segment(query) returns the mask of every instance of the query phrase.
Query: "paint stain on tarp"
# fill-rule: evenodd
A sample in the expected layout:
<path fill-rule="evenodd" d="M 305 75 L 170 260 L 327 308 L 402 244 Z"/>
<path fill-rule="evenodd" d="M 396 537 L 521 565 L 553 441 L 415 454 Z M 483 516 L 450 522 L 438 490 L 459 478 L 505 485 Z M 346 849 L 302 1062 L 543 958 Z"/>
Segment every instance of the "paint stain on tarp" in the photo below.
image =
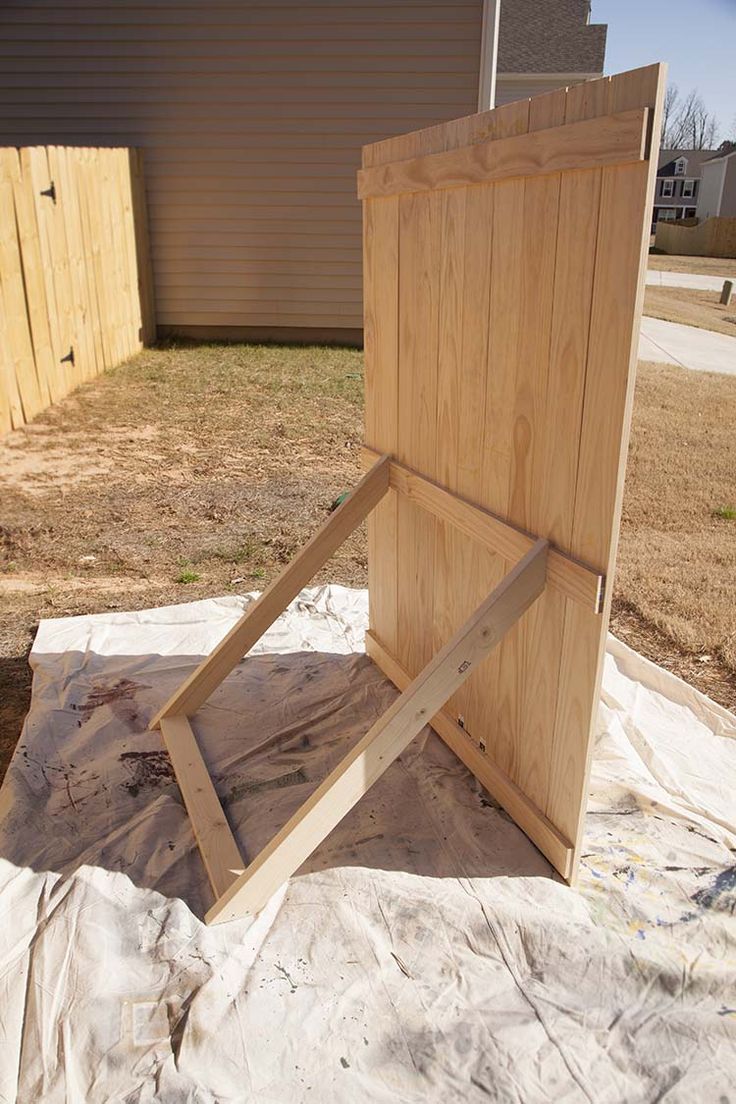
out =
<path fill-rule="evenodd" d="M 128 781 L 122 783 L 123 787 L 131 796 L 136 797 L 142 790 L 159 788 L 172 783 L 175 779 L 172 765 L 166 751 L 162 749 L 150 751 L 134 751 L 124 752 L 119 755 L 119 761 L 125 765 L 131 775 Z"/>
<path fill-rule="evenodd" d="M 308 782 L 308 778 L 303 768 L 301 767 L 282 775 L 262 780 L 248 780 L 235 784 L 224 798 L 227 803 L 235 802 L 244 796 L 274 789 L 279 789 Z"/>
<path fill-rule="evenodd" d="M 709 885 L 698 890 L 690 899 L 701 908 L 721 910 L 732 914 L 736 913 L 736 864 L 720 872 Z"/>
<path fill-rule="evenodd" d="M 138 732 L 146 731 L 148 720 L 139 716 L 138 710 L 134 703 L 136 693 L 140 690 L 150 689 L 150 685 L 137 683 L 127 678 L 122 678 L 111 684 L 98 684 L 93 686 L 82 703 L 78 704 L 72 703 L 70 708 L 81 715 L 78 723 L 80 727 L 87 722 L 95 711 L 102 706 L 109 706 L 116 719 L 132 730 Z"/>

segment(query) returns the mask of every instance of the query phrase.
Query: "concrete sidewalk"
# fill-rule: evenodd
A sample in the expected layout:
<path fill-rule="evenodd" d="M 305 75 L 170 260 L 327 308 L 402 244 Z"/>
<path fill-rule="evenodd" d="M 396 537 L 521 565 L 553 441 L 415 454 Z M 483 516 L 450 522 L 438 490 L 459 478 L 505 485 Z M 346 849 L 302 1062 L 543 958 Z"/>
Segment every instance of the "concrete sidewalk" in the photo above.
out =
<path fill-rule="evenodd" d="M 736 376 L 736 338 L 703 329 L 643 316 L 639 344 L 639 360 L 675 364 L 693 370 L 714 372 Z"/>
<path fill-rule="evenodd" d="M 721 291 L 725 280 L 731 278 L 736 286 L 736 277 L 705 275 L 665 271 L 647 270 L 646 281 L 647 286 L 692 288 L 693 289 Z"/>

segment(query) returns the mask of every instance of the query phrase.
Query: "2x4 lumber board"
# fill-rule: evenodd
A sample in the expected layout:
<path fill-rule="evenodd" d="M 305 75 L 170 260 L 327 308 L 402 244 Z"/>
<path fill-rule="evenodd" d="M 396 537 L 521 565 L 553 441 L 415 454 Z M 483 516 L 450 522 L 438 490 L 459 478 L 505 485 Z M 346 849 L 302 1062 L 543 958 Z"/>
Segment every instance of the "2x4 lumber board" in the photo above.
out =
<path fill-rule="evenodd" d="M 429 721 L 543 591 L 546 577 L 547 543 L 539 540 L 465 623 L 443 649 L 428 664 L 243 873 L 206 914 L 207 923 L 224 922 L 257 912 L 318 846 Z"/>
<path fill-rule="evenodd" d="M 527 552 L 533 545 L 535 539 L 489 512 L 448 491 L 396 461 L 390 461 L 389 486 L 441 521 L 446 522 L 504 559 L 512 562 Z M 599 613 L 602 605 L 605 577 L 550 546 L 547 583 L 590 611 Z M 362 451 L 364 468 L 375 463 L 378 454 L 365 446 Z"/>
<path fill-rule="evenodd" d="M 506 811 L 565 880 L 571 876 L 574 847 L 521 789 L 471 740 L 468 734 L 446 709 L 440 709 L 428 723 L 480 782 L 488 792 Z M 391 682 L 402 692 L 409 686 L 412 678 L 393 655 L 386 649 L 371 631 L 366 632 L 366 652 Z"/>
<path fill-rule="evenodd" d="M 389 486 L 389 457 L 381 457 L 349 496 L 336 510 L 295 558 L 253 604 L 213 651 L 195 670 L 155 717 L 150 727 L 157 728 L 163 718 L 181 714 L 190 715 L 198 709 L 227 675 L 270 627 L 300 591 L 385 495 Z"/>
<path fill-rule="evenodd" d="M 639 162 L 645 159 L 648 133 L 648 108 L 636 108 L 595 119 L 485 142 L 439 153 L 426 155 L 358 171 L 358 197 L 364 199 L 487 183 L 502 180 Z"/>
<path fill-rule="evenodd" d="M 161 731 L 206 870 L 216 898 L 222 895 L 243 872 L 244 864 L 239 850 L 219 801 L 190 724 L 186 717 L 178 716 L 162 719 Z"/>

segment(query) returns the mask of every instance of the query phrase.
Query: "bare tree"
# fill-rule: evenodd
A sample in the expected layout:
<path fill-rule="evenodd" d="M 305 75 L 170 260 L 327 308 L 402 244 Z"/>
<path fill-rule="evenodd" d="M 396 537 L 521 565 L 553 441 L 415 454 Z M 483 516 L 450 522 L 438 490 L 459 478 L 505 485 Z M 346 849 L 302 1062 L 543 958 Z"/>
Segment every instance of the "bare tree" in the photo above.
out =
<path fill-rule="evenodd" d="M 681 97 L 676 85 L 669 85 L 665 97 L 662 134 L 662 147 L 669 149 L 692 149 L 697 150 L 714 148 L 718 135 L 718 126 L 716 117 L 708 109 L 696 89 L 692 90 L 685 98 Z"/>

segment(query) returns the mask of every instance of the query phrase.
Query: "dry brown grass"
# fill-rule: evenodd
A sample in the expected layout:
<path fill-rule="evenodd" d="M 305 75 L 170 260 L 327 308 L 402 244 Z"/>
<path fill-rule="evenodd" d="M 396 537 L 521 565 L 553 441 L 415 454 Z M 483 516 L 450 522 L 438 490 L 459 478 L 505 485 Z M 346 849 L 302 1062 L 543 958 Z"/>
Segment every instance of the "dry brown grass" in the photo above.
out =
<path fill-rule="evenodd" d="M 334 497 L 357 480 L 362 429 L 362 355 L 354 350 L 181 344 L 149 350 L 118 371 L 93 382 L 0 444 L 2 516 L 0 539 L 0 775 L 12 751 L 29 701 L 30 679 L 26 656 L 39 618 L 146 607 L 262 588 L 325 516 Z M 733 505 L 736 380 L 646 365 L 639 376 L 613 628 L 641 651 L 677 671 L 726 705 L 735 706 L 733 613 L 736 523 L 713 518 L 713 507 Z M 362 587 L 366 582 L 365 539 L 359 531 L 318 578 Z"/>
<path fill-rule="evenodd" d="M 668 271 L 729 277 L 736 276 L 736 259 L 674 255 L 650 253 L 648 259 L 648 268 L 655 270 Z"/>
<path fill-rule="evenodd" d="M 718 332 L 736 337 L 736 297 L 728 307 L 719 303 L 720 293 L 713 291 L 705 291 L 682 288 L 669 288 L 647 287 L 645 293 L 644 313 L 652 317 Z"/>
<path fill-rule="evenodd" d="M 91 383 L 0 444 L 0 777 L 14 746 L 29 699 L 30 679 L 26 656 L 39 619 L 115 609 L 134 609 L 262 588 L 323 519 L 335 497 L 354 483 L 359 473 L 358 451 L 362 436 L 362 355 L 356 350 L 214 345 L 151 348 L 122 368 Z M 361 532 L 349 539 L 319 579 L 361 586 L 366 584 L 366 552 Z"/>
<path fill-rule="evenodd" d="M 613 627 L 627 637 L 638 620 L 642 634 L 651 629 L 652 644 L 647 653 L 667 663 L 667 652 L 679 651 L 685 664 L 677 673 L 690 673 L 691 680 L 732 709 L 736 703 L 736 434 L 736 378 L 692 372 L 673 366 L 641 364 L 637 384 L 616 583 L 616 619 Z"/>

